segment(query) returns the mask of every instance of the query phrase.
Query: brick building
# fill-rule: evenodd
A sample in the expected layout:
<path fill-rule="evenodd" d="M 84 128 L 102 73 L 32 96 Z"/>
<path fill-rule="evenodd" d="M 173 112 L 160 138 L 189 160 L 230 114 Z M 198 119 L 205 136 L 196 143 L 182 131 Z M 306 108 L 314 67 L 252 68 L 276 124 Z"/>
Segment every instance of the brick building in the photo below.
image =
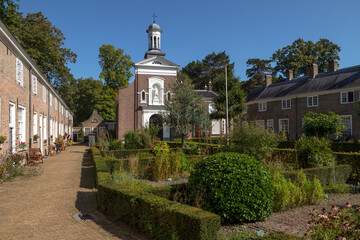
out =
<path fill-rule="evenodd" d="M 21 46 L 4 24 L 0 20 L 0 136 L 4 136 L 8 139 L 1 146 L 0 155 L 8 152 L 14 152 L 25 151 L 30 147 L 41 148 L 43 153 L 47 153 L 47 147 L 57 137 L 66 133 L 71 134 L 72 130 L 73 114 L 36 64 Z M 27 146 L 24 148 L 19 147 L 19 142 L 24 142 Z M 36 140 L 33 139 L 35 135 L 40 137 Z"/>
<path fill-rule="evenodd" d="M 342 117 L 345 127 L 343 134 L 350 136 L 360 137 L 360 117 L 357 112 L 359 110 L 360 92 L 360 66 L 356 66 L 342 69 L 338 69 L 338 65 L 337 61 L 330 61 L 327 73 L 318 73 L 318 67 L 315 63 L 308 67 L 307 75 L 299 78 L 293 78 L 292 71 L 289 71 L 288 80 L 283 82 L 272 84 L 272 80 L 270 75 L 266 75 L 266 86 L 255 89 L 248 94 L 247 99 L 247 119 L 253 121 L 257 124 L 274 130 L 276 132 L 286 131 L 288 135 L 288 139 L 292 140 L 299 139 L 302 135 L 302 116 L 308 112 L 323 113 L 334 112 Z"/>

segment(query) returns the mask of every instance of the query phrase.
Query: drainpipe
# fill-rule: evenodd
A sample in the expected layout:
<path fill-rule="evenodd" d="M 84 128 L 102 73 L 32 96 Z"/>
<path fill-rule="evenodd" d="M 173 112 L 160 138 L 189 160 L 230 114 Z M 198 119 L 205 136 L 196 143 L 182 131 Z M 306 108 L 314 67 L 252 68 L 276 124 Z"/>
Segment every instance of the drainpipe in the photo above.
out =
<path fill-rule="evenodd" d="M 296 128 L 296 140 L 298 140 L 298 99 L 296 96 L 295 101 L 295 109 L 296 113 L 295 111 L 296 116 L 295 120 Z"/>

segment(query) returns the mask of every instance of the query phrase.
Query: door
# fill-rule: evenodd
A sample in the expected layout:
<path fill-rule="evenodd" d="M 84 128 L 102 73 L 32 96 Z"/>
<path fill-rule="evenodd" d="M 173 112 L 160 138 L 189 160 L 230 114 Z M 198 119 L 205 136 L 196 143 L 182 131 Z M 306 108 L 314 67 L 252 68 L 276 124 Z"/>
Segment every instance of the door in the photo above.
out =
<path fill-rule="evenodd" d="M 43 141 L 43 118 L 42 114 L 39 114 L 39 139 L 40 150 L 43 155 L 43 143 L 42 145 Z"/>
<path fill-rule="evenodd" d="M 15 115 L 15 104 L 11 102 L 9 104 L 9 149 L 11 153 L 15 153 L 16 151 L 16 132 Z"/>

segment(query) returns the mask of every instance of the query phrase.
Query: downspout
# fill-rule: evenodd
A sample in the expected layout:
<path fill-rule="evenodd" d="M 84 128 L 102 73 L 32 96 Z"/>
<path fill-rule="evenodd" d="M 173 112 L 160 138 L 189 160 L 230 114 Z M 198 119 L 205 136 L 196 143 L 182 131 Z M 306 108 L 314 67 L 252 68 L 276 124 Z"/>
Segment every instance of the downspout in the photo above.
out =
<path fill-rule="evenodd" d="M 32 146 L 32 129 L 32 115 L 33 117 L 32 110 L 32 78 L 32 68 L 30 65 L 29 72 L 29 148 L 33 147 Z"/>
<path fill-rule="evenodd" d="M 295 101 L 295 109 L 296 113 L 295 111 L 296 119 L 295 117 L 296 131 L 296 140 L 298 140 L 298 99 L 296 96 Z"/>
<path fill-rule="evenodd" d="M 49 142 L 51 134 L 50 129 L 50 93 L 51 95 L 50 90 L 51 90 L 49 87 L 48 95 L 48 99 L 47 104 L 48 102 L 48 111 L 47 126 L 47 146 L 51 145 L 50 144 L 50 140 Z"/>

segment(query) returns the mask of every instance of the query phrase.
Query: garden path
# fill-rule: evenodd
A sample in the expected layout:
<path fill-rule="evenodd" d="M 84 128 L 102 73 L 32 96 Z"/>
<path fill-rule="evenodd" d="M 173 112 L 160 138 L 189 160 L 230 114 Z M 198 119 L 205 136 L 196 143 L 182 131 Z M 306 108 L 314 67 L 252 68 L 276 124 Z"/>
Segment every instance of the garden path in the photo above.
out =
<path fill-rule="evenodd" d="M 345 206 L 346 202 L 348 202 L 354 205 L 360 204 L 360 194 L 349 194 L 332 194 L 329 199 L 320 204 L 316 205 L 310 205 L 298 207 L 290 210 L 276 213 L 273 213 L 269 218 L 264 221 L 252 223 L 241 225 L 226 225 L 221 227 L 221 232 L 225 233 L 229 233 L 235 229 L 235 227 L 241 229 L 245 228 L 246 230 L 253 231 L 257 231 L 262 230 L 265 232 L 282 232 L 293 235 L 298 236 L 304 236 L 304 232 L 306 231 L 309 218 L 309 214 L 313 211 L 314 208 L 320 211 L 325 207 L 328 210 L 330 210 L 332 205 L 341 206 Z"/>
<path fill-rule="evenodd" d="M 41 166 L 44 172 L 39 176 L 26 178 L 20 177 L 0 185 L 0 239 L 34 239 L 38 240 L 57 239 L 55 240 L 64 239 L 68 240 L 77 239 L 97 240 L 108 239 L 124 239 L 122 240 L 138 239 L 145 240 L 146 238 L 123 224 L 115 222 L 96 211 L 96 191 L 91 173 L 90 158 L 87 147 L 83 145 L 74 145 L 56 156 L 48 157 Z M 80 213 L 92 213 L 98 219 L 95 221 L 90 220 L 82 221 L 78 221 L 74 219 L 73 215 Z"/>

